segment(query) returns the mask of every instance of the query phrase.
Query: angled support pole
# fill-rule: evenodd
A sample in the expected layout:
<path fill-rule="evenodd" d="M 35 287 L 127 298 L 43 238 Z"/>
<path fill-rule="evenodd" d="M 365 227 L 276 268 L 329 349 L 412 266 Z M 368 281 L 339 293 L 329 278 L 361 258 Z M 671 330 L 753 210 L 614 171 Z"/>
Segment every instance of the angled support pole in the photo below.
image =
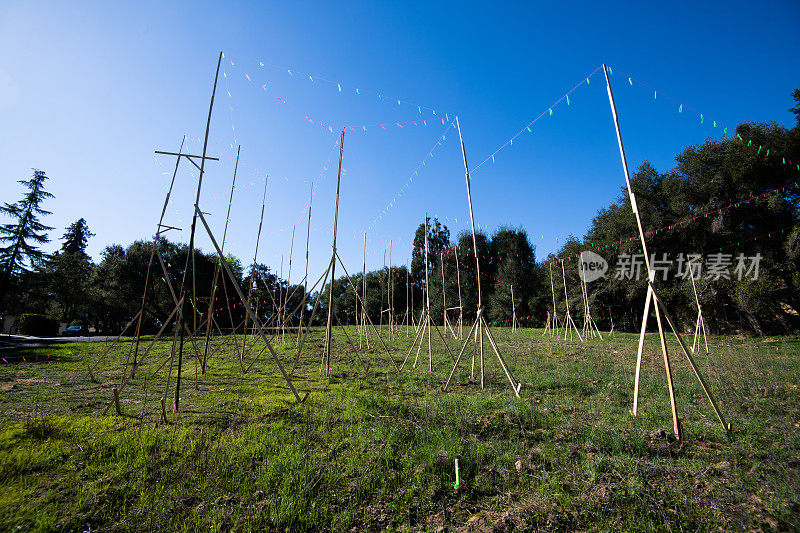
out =
<path fill-rule="evenodd" d="M 270 353 L 273 359 L 277 365 L 287 384 L 297 401 L 302 403 L 307 398 L 308 394 L 301 398 L 292 381 L 286 372 L 281 362 L 273 348 L 260 321 L 250 306 L 247 305 L 247 300 L 227 262 L 224 259 L 223 253 L 216 241 L 199 207 L 200 206 L 196 206 L 195 211 L 206 231 L 219 257 L 223 259 L 222 264 L 228 277 L 247 313 L 258 330 Z"/>
<path fill-rule="evenodd" d="M 725 422 L 710 391 L 707 387 L 686 346 L 681 336 L 663 304 L 660 300 L 654 286 L 655 273 L 651 267 L 643 229 L 635 195 L 632 189 L 626 157 L 612 88 L 610 82 L 608 67 L 603 63 L 603 69 L 607 86 L 608 96 L 619 147 L 621 160 L 632 209 L 636 220 L 646 267 L 648 274 L 648 293 L 643 320 L 638 359 L 640 360 L 650 302 L 651 298 L 655 303 L 654 308 L 667 378 L 672 413 L 674 433 L 677 439 L 682 439 L 682 430 L 677 410 L 670 363 L 663 326 L 661 320 L 661 313 L 663 312 L 683 351 L 714 409 L 725 431 L 730 431 L 730 425 Z M 638 379 L 634 392 L 638 393 Z M 635 414 L 636 405 L 630 413 Z M 641 363 L 637 360 L 637 367 Z M 637 379 L 639 373 L 637 368 Z"/>

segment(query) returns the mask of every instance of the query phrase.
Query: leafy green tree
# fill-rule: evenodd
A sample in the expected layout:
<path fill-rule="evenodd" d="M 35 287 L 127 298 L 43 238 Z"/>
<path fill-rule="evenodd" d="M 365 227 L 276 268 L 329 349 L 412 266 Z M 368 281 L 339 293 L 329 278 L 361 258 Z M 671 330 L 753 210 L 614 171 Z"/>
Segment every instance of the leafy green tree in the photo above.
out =
<path fill-rule="evenodd" d="M 3 269 L 2 278 L 0 278 L 0 311 L 3 307 L 2 302 L 11 281 L 22 272 L 27 271 L 26 265 L 33 267 L 45 260 L 46 254 L 37 246 L 50 242 L 46 232 L 54 228 L 42 224 L 38 218 L 52 214 L 41 207 L 42 203 L 54 195 L 44 190 L 44 183 L 48 178 L 44 171 L 34 169 L 34 174 L 30 179 L 18 181 L 28 190 L 22 199 L 12 204 L 6 203 L 0 206 L 0 212 L 15 220 L 16 222 L 0 225 L 0 242 L 7 243 L 7 246 L 0 247 L 0 263 Z"/>
<path fill-rule="evenodd" d="M 541 282 L 535 259 L 535 252 L 524 229 L 518 228 L 501 227 L 494 235 L 491 242 L 491 257 L 495 279 L 494 290 L 489 296 L 490 313 L 489 318 L 497 324 L 510 324 L 515 304 L 518 317 L 531 315 L 530 304 L 535 291 L 539 294 Z M 514 289 L 514 306 L 511 301 L 511 289 L 512 285 Z M 537 300 L 533 299 L 534 305 Z"/>
<path fill-rule="evenodd" d="M 465 327 L 469 327 L 476 317 L 478 296 L 477 273 L 473 248 L 472 234 L 467 230 L 459 234 L 456 249 L 458 256 L 462 289 L 462 299 Z M 489 301 L 489 296 L 494 290 L 493 271 L 490 259 L 491 251 L 491 241 L 483 231 L 476 230 L 475 240 L 481 276 L 481 293 L 483 305 L 485 309 Z"/>

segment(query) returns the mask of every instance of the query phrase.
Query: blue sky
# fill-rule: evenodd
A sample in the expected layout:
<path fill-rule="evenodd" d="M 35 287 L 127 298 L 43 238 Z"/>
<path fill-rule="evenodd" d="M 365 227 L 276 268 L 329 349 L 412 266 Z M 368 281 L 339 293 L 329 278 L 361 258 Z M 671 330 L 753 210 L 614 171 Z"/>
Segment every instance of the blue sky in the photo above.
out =
<path fill-rule="evenodd" d="M 557 248 L 569 234 L 583 235 L 596 212 L 615 198 L 624 183 L 601 70 L 548 112 L 549 108 L 605 61 L 614 68 L 613 84 L 631 168 L 647 160 L 666 171 L 684 146 L 700 143 L 743 121 L 772 121 L 792 126 L 790 91 L 800 85 L 800 5 L 796 1 L 669 3 L 629 2 L 512 3 L 366 2 L 74 2 L 28 2 L 5 0 L 0 6 L 0 187 L 0 201 L 16 201 L 21 192 L 15 180 L 29 178 L 31 166 L 47 171 L 54 199 L 47 202 L 55 249 L 66 225 L 83 216 L 95 233 L 88 250 L 97 261 L 105 245 L 152 237 L 174 161 L 153 156 L 153 150 L 176 151 L 185 133 L 190 151 L 199 154 L 218 51 L 226 52 L 211 126 L 210 151 L 222 159 L 208 164 L 201 201 L 217 236 L 221 236 L 237 145 L 242 152 L 226 248 L 248 264 L 252 260 L 264 181 L 269 176 L 264 226 L 258 260 L 278 269 L 283 255 L 287 272 L 292 226 L 296 225 L 292 281 L 302 270 L 309 183 L 315 181 L 309 276 L 315 279 L 329 259 L 335 185 L 335 146 L 341 126 L 347 125 L 338 246 L 350 272 L 360 270 L 364 231 L 368 229 L 367 268 L 380 267 L 391 239 L 394 265 L 408 261 L 411 235 L 426 211 L 446 223 L 454 236 L 469 226 L 461 153 L 455 129 L 442 124 L 459 115 L 470 164 L 476 166 L 544 111 L 544 116 L 473 175 L 475 221 L 490 233 L 502 224 L 526 227 L 540 259 Z M 185 229 L 167 236 L 187 241 L 196 175 L 183 163 L 165 223 Z M 686 105 L 683 113 L 665 95 L 673 96 Z M 627 76 L 656 88 L 660 95 L 638 83 L 629 84 Z M 198 237 L 199 247 L 211 251 L 207 237 Z"/>

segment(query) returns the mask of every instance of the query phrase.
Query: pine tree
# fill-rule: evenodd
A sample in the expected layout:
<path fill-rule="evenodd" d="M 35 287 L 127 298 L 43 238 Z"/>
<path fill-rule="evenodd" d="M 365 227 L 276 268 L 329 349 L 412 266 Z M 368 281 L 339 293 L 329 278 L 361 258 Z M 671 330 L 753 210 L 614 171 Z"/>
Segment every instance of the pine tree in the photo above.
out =
<path fill-rule="evenodd" d="M 60 251 L 55 253 L 48 261 L 42 272 L 49 288 L 51 295 L 61 308 L 62 320 L 66 322 L 76 318 L 81 318 L 85 321 L 88 317 L 89 288 L 91 276 L 94 266 L 90 258 L 85 252 L 88 239 L 94 235 L 89 229 L 85 219 L 81 218 L 68 226 L 62 238 L 63 243 Z"/>
<path fill-rule="evenodd" d="M 0 248 L 0 264 L 3 270 L 0 282 L 0 303 L 4 296 L 12 278 L 22 272 L 27 271 L 26 262 L 32 266 L 43 261 L 47 255 L 37 247 L 50 241 L 46 232 L 54 228 L 44 225 L 39 221 L 39 217 L 50 215 L 49 211 L 42 209 L 41 205 L 44 200 L 54 196 L 44 190 L 44 183 L 48 178 L 44 171 L 34 169 L 34 174 L 30 179 L 18 181 L 28 190 L 22 199 L 12 204 L 6 203 L 0 207 L 0 212 L 11 218 L 17 220 L 13 223 L 0 225 L 0 242 L 8 244 Z"/>
<path fill-rule="evenodd" d="M 61 248 L 62 253 L 81 254 L 85 255 L 85 250 L 87 245 L 88 239 L 96 235 L 90 231 L 87 223 L 84 218 L 81 218 L 68 226 L 62 238 L 64 242 Z"/>

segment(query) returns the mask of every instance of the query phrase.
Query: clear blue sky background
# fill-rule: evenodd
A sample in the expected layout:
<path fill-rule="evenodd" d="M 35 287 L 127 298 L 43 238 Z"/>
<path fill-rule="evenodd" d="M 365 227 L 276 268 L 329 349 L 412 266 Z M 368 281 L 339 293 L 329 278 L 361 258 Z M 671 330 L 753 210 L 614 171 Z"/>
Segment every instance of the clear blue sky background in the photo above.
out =
<path fill-rule="evenodd" d="M 800 4 L 794 0 L 702 2 L 553 3 L 323 2 L 38 2 L 5 0 L 0 6 L 0 201 L 17 201 L 21 191 L 15 180 L 29 178 L 32 166 L 46 171 L 54 198 L 46 202 L 55 250 L 66 225 L 83 216 L 95 233 L 88 250 L 96 261 L 105 245 L 152 237 L 174 161 L 152 156 L 155 149 L 176 151 L 185 133 L 190 151 L 199 154 L 218 51 L 226 54 L 212 122 L 210 150 L 222 159 L 208 164 L 201 202 L 221 238 L 236 145 L 243 147 L 226 248 L 248 264 L 252 259 L 265 176 L 269 175 L 266 212 L 258 260 L 278 269 L 283 254 L 287 270 L 292 224 L 297 224 L 292 280 L 302 271 L 306 207 L 311 180 L 316 182 L 311 235 L 311 275 L 315 278 L 329 259 L 336 161 L 328 160 L 342 124 L 357 128 L 346 135 L 340 216 L 340 249 L 350 271 L 360 270 L 363 233 L 369 226 L 367 268 L 379 267 L 391 238 L 395 265 L 409 259 L 410 237 L 426 211 L 448 224 L 453 235 L 468 228 L 468 212 L 458 137 L 453 129 L 392 207 L 380 215 L 445 130 L 440 118 L 459 115 L 471 165 L 477 165 L 605 61 L 615 69 L 613 82 L 631 167 L 649 159 L 661 170 L 669 169 L 680 149 L 718 135 L 742 121 L 772 121 L 792 126 L 790 91 L 800 85 Z M 562 102 L 472 178 L 476 221 L 490 233 L 503 224 L 526 227 L 540 258 L 557 249 L 569 234 L 583 235 L 597 210 L 616 198 L 624 182 L 601 71 Z M 185 228 L 169 238 L 186 240 L 197 173 L 183 163 L 165 223 Z M 628 74 L 704 113 L 704 120 L 638 84 L 629 85 Z M 208 240 L 201 236 L 199 246 L 210 252 Z M 429 126 L 410 126 L 425 119 Z"/>

